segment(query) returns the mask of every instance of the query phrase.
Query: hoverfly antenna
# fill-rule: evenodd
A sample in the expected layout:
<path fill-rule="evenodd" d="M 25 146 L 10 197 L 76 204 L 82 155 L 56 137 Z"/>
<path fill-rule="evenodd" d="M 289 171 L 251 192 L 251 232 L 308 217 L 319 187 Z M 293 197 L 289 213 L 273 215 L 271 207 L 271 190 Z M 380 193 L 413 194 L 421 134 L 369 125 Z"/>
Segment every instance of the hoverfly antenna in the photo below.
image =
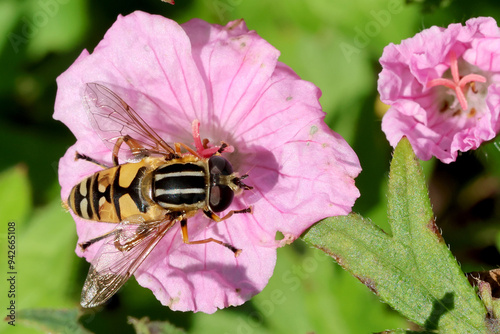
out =
<path fill-rule="evenodd" d="M 222 141 L 221 144 L 221 145 L 217 151 L 218 154 L 226 153 L 230 153 L 234 152 L 234 147 Z"/>
<path fill-rule="evenodd" d="M 249 190 L 253 189 L 253 187 L 246 184 L 241 181 L 241 180 L 245 179 L 250 175 L 246 174 L 245 174 L 240 177 L 238 177 L 233 180 L 234 184 L 241 188 L 245 190 Z"/>
<path fill-rule="evenodd" d="M 241 178 L 246 178 L 257 165 L 258 164 L 254 163 Z"/>
<path fill-rule="evenodd" d="M 220 154 L 224 152 L 224 151 L 228 146 L 228 144 L 224 142 L 222 142 L 220 147 L 219 148 L 217 152 Z"/>

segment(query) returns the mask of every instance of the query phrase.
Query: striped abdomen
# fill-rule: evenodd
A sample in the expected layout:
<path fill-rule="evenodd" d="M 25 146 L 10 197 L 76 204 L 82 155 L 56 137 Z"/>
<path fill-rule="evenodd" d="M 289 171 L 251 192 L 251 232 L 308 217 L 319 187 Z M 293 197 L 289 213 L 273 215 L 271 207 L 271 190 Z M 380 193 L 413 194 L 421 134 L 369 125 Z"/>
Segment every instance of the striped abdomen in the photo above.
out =
<path fill-rule="evenodd" d="M 68 199 L 68 204 L 74 213 L 85 219 L 114 223 L 117 223 L 128 217 L 139 214 L 147 216 L 150 205 L 144 196 L 142 189 L 144 177 L 147 169 L 143 162 L 121 165 L 100 171 L 85 179 L 73 188 Z"/>
<path fill-rule="evenodd" d="M 204 162 L 190 162 L 188 163 L 178 163 L 168 164 L 160 167 L 154 172 L 153 185 L 153 201 L 157 203 L 166 209 L 179 210 L 198 209 L 206 206 L 206 200 L 208 188 L 209 177 Z"/>

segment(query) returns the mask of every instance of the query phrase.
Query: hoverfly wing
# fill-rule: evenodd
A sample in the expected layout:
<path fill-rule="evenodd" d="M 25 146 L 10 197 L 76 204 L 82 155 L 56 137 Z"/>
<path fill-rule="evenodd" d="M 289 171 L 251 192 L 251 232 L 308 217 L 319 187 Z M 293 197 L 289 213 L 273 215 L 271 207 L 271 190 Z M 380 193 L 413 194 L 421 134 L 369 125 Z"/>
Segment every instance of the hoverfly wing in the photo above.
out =
<path fill-rule="evenodd" d="M 113 151 L 116 141 L 121 137 L 128 135 L 141 144 L 149 153 L 166 155 L 176 153 L 127 103 L 110 89 L 98 83 L 87 83 L 85 88 L 84 99 L 87 105 L 87 110 L 91 124 L 108 148 Z M 132 154 L 125 144 L 120 147 L 120 154 L 123 158 L 128 160 L 132 158 Z"/>
<path fill-rule="evenodd" d="M 164 219 L 164 220 L 149 222 L 138 225 L 133 225 L 127 222 L 122 222 L 109 234 L 110 236 L 100 248 L 91 263 L 90 269 L 83 287 L 80 304 L 84 307 L 89 308 L 94 307 L 102 304 L 115 294 L 135 272 L 173 224 L 175 220 Z"/>

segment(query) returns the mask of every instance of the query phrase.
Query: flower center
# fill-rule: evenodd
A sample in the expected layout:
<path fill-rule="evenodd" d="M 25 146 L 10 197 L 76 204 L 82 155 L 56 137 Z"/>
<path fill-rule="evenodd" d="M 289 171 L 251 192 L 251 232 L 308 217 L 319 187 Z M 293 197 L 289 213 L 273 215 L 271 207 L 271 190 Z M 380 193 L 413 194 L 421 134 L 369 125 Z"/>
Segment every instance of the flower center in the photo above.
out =
<path fill-rule="evenodd" d="M 451 79 L 447 78 L 440 78 L 431 80 L 427 83 L 427 87 L 443 86 L 453 91 L 450 93 L 456 97 L 450 104 L 445 98 L 444 107 L 440 110 L 444 112 L 448 109 L 453 110 L 453 116 L 460 114 L 461 110 L 457 108 L 457 100 L 462 110 L 470 116 L 474 116 L 483 99 L 478 99 L 478 92 L 480 96 L 487 94 L 485 89 L 479 89 L 477 83 L 484 83 L 488 80 L 484 76 L 473 73 L 468 74 L 464 76 L 460 76 L 458 62 L 455 53 L 451 51 L 450 56 L 450 63 Z M 472 73 L 473 67 L 468 62 L 466 68 L 461 68 L 464 70 L 468 70 Z"/>

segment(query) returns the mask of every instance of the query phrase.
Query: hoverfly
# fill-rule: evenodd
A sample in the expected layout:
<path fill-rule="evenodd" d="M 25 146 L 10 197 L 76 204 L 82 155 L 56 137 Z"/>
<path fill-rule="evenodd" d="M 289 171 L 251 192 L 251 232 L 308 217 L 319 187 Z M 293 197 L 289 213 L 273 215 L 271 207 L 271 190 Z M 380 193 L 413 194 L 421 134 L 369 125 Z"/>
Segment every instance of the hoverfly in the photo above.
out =
<path fill-rule="evenodd" d="M 187 244 L 201 244 L 214 242 L 228 248 L 237 256 L 242 251 L 227 243 L 213 238 L 190 241 L 187 230 L 187 219 L 202 211 L 208 217 L 217 222 L 227 219 L 235 213 L 250 213 L 252 208 L 229 211 L 223 218 L 215 214 L 227 209 L 232 202 L 234 195 L 253 188 L 241 182 L 247 175 L 239 177 L 233 170 L 231 163 L 220 155 L 229 147 L 223 142 L 220 147 L 207 148 L 207 139 L 202 144 L 199 134 L 199 121 L 193 121 L 193 134 L 197 151 L 182 143 L 175 143 L 172 149 L 129 105 L 110 89 L 98 83 L 87 83 L 84 96 L 87 103 L 90 120 L 95 130 L 112 151 L 113 166 L 107 166 L 86 155 L 77 152 L 75 159 L 81 159 L 101 165 L 103 169 L 88 177 L 73 187 L 67 200 L 67 205 L 78 216 L 84 219 L 118 224 L 110 232 L 80 244 L 83 250 L 101 240 L 106 239 L 93 259 L 82 291 L 81 302 L 82 307 L 94 307 L 106 302 L 133 274 L 167 232 L 176 222 L 180 222 L 183 242 Z M 134 158 L 133 162 L 119 164 L 118 157 L 124 150 Z"/>

